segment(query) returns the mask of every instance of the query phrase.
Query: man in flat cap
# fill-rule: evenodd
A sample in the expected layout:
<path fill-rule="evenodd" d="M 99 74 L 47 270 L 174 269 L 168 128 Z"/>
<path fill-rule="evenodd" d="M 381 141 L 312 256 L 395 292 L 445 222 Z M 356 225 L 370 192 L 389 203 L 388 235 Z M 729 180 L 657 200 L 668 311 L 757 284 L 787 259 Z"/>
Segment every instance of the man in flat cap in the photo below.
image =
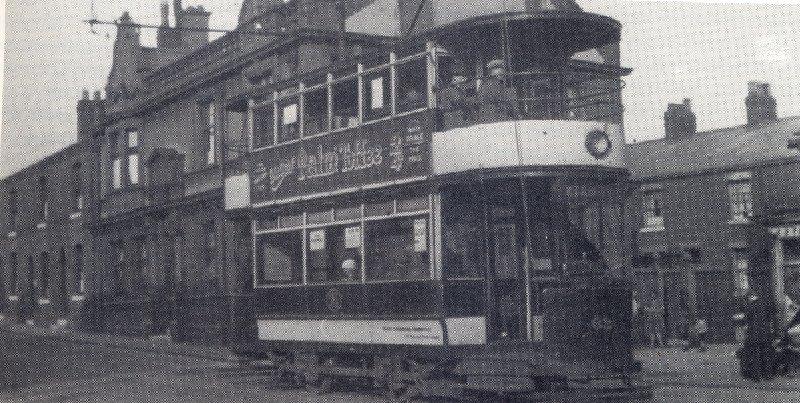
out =
<path fill-rule="evenodd" d="M 487 68 L 489 75 L 478 90 L 479 115 L 478 119 L 480 123 L 487 123 L 515 119 L 518 115 L 518 109 L 516 103 L 517 96 L 514 88 L 508 85 L 506 81 L 506 72 L 504 60 L 497 59 L 491 61 L 487 64 Z"/>
<path fill-rule="evenodd" d="M 453 75 L 450 83 L 439 92 L 439 106 L 442 112 L 443 123 L 445 129 L 455 128 L 464 126 L 469 122 L 474 121 L 474 87 L 472 88 L 474 81 L 467 78 L 466 71 L 462 63 L 454 63 L 453 68 Z"/>

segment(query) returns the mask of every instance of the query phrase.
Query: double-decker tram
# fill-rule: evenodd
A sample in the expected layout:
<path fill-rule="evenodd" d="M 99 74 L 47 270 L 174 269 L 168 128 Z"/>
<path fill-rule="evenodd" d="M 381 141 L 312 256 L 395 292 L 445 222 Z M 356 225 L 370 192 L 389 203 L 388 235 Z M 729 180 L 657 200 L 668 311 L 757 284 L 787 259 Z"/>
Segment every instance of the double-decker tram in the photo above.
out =
<path fill-rule="evenodd" d="M 618 63 L 619 24 L 610 18 L 583 12 L 540 12 L 481 16 L 437 27 L 380 50 L 255 91 L 249 101 L 252 141 L 248 210 L 252 216 L 254 272 L 252 300 L 257 341 L 251 350 L 269 355 L 287 378 L 321 390 L 342 379 L 361 380 L 395 394 L 464 396 L 497 393 L 541 397 L 647 397 L 649 390 L 635 382 L 639 368 L 633 358 L 631 340 L 631 288 L 614 274 L 626 263 L 622 224 L 627 172 L 624 163 L 620 95 L 625 70 Z"/>

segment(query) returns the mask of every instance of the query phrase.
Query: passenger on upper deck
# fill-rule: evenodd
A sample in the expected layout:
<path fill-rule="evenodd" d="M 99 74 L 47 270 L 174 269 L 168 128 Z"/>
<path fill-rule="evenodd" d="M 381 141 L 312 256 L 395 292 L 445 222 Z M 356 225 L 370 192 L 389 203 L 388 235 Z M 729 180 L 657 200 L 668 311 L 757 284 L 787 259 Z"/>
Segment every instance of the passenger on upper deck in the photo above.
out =
<path fill-rule="evenodd" d="M 470 80 L 466 77 L 464 65 L 460 63 L 454 63 L 451 82 L 439 92 L 439 106 L 442 112 L 443 124 L 445 130 L 452 128 L 463 127 L 469 122 L 474 121 L 474 105 L 475 101 L 474 96 L 474 87 L 471 88 L 474 81 Z"/>
<path fill-rule="evenodd" d="M 505 63 L 500 59 L 490 61 L 487 65 L 489 73 L 489 78 L 485 80 L 478 90 L 479 115 L 478 120 L 479 123 L 487 123 L 514 119 L 519 115 L 516 103 L 517 95 L 515 89 L 507 85 L 506 80 L 506 76 Z"/>

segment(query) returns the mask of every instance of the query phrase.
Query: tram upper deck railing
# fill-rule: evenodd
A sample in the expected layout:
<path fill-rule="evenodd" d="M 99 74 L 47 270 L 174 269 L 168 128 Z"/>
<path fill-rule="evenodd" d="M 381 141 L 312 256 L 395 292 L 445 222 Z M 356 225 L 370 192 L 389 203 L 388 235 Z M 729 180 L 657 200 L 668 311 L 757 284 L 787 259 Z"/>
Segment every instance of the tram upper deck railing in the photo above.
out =
<path fill-rule="evenodd" d="M 436 130 L 446 130 L 453 127 L 507 120 L 574 120 L 619 122 L 621 118 L 620 93 L 624 83 L 619 77 L 625 73 L 617 67 L 569 60 L 556 66 L 528 71 L 466 77 L 456 83 L 450 68 L 444 66 L 445 56 L 431 46 L 427 51 L 399 58 L 393 53 L 388 56 L 388 63 L 367 67 L 362 64 L 341 74 L 331 73 L 301 82 L 295 82 L 252 98 L 250 112 L 252 149 L 266 148 L 384 120 L 427 109 L 436 109 L 440 126 Z"/>

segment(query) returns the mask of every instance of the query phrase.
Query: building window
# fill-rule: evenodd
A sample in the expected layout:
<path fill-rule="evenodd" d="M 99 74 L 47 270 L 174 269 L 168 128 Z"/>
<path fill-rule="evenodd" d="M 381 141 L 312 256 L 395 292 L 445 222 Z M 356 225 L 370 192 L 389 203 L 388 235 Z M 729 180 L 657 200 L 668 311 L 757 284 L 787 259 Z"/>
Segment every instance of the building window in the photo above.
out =
<path fill-rule="evenodd" d="M 9 263 L 8 261 L 10 273 L 9 280 L 9 292 L 16 295 L 18 291 L 18 259 L 16 253 L 11 253 L 9 256 Z"/>
<path fill-rule="evenodd" d="M 365 223 L 366 262 L 367 280 L 401 280 L 422 279 L 430 277 L 428 255 L 428 219 L 424 217 L 404 217 L 370 221 Z"/>
<path fill-rule="evenodd" d="M 201 106 L 204 119 L 204 129 L 206 136 L 207 143 L 206 156 L 206 163 L 209 165 L 214 165 L 217 161 L 217 141 L 218 123 L 216 106 L 214 102 L 208 102 Z"/>
<path fill-rule="evenodd" d="M 127 146 L 126 150 L 127 158 L 127 176 L 129 184 L 134 185 L 139 184 L 139 152 L 138 154 L 139 146 L 139 135 L 137 131 L 127 131 Z"/>
<path fill-rule="evenodd" d="M 49 273 L 48 256 L 47 252 L 42 252 L 40 255 L 40 291 L 40 296 L 45 297 L 49 294 L 49 277 Z"/>
<path fill-rule="evenodd" d="M 84 251 L 82 245 L 79 244 L 75 246 L 74 255 L 74 278 L 75 282 L 74 289 L 76 293 L 81 294 L 85 293 L 85 284 L 84 261 Z"/>
<path fill-rule="evenodd" d="M 177 284 L 183 284 L 186 280 L 186 241 L 185 236 L 182 232 L 178 232 L 175 237 L 175 253 L 176 257 L 175 262 L 175 280 Z"/>
<path fill-rule="evenodd" d="M 749 290 L 749 258 L 747 249 L 743 248 L 733 249 L 733 265 L 734 273 L 733 271 L 734 283 L 734 296 L 741 297 L 746 295 Z"/>
<path fill-rule="evenodd" d="M 257 240 L 258 260 L 257 280 L 259 284 L 300 284 L 303 280 L 302 274 L 303 266 L 303 234 L 301 230 L 273 233 L 260 236 Z"/>
<path fill-rule="evenodd" d="M 274 104 L 270 103 L 269 104 L 252 109 L 252 128 L 253 148 L 259 148 L 269 146 L 274 144 L 275 123 L 274 108 Z"/>
<path fill-rule="evenodd" d="M 120 156 L 119 143 L 118 145 L 119 137 L 118 133 L 114 133 L 109 136 L 109 152 L 111 164 L 111 173 L 110 180 L 112 189 L 120 189 L 122 186 L 122 159 Z"/>
<path fill-rule="evenodd" d="M 644 193 L 642 201 L 642 207 L 644 224 L 646 228 L 654 228 L 658 229 L 664 227 L 662 192 L 661 190 L 652 190 Z"/>
<path fill-rule="evenodd" d="M 38 183 L 39 201 L 39 214 L 40 222 L 46 222 L 48 218 L 49 214 L 48 187 L 47 179 L 45 176 L 41 176 Z"/>
<path fill-rule="evenodd" d="M 220 281 L 222 276 L 218 272 L 215 265 L 216 255 L 216 226 L 214 220 L 209 220 L 203 225 L 203 229 L 201 251 L 201 257 L 205 272 L 204 274 L 208 275 L 215 280 Z"/>
<path fill-rule="evenodd" d="M 72 194 L 73 202 L 73 208 L 75 211 L 79 211 L 83 209 L 84 204 L 83 185 L 83 181 L 82 166 L 80 162 L 76 162 L 72 168 L 73 190 Z"/>
<path fill-rule="evenodd" d="M 728 191 L 730 207 L 731 220 L 736 221 L 746 221 L 753 215 L 752 196 L 752 187 L 749 178 L 746 179 L 732 180 L 728 182 Z"/>
<path fill-rule="evenodd" d="M 18 194 L 16 189 L 11 189 L 8 194 L 8 202 L 9 226 L 11 230 L 16 229 L 18 220 Z"/>

